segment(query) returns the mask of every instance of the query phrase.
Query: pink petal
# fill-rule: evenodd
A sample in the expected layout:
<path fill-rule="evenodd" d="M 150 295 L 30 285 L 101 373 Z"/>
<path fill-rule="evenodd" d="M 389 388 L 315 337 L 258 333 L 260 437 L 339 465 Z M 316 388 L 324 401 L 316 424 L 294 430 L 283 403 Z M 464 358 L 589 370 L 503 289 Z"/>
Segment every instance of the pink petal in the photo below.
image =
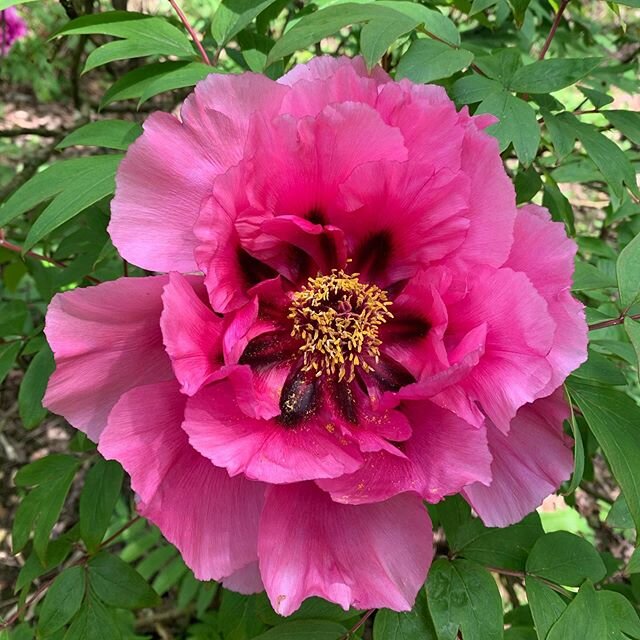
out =
<path fill-rule="evenodd" d="M 275 420 L 261 420 L 249 417 L 241 411 L 232 389 L 225 380 L 202 390 L 188 402 L 183 427 L 195 449 L 218 466 L 225 467 L 231 476 L 243 473 L 247 478 L 274 483 L 283 483 L 320 478 L 333 477 L 354 471 L 363 463 L 357 445 L 344 439 L 341 435 L 327 428 L 319 420 L 308 420 L 294 427 L 288 427 Z"/>
<path fill-rule="evenodd" d="M 292 86 L 301 81 L 309 82 L 327 80 L 344 68 L 352 69 L 359 77 L 372 77 L 379 83 L 388 82 L 391 78 L 377 65 L 369 73 L 363 58 L 359 56 L 351 58 L 345 56 L 335 57 L 326 55 L 312 58 L 308 63 L 296 65 L 287 73 L 280 78 L 278 82 L 285 85 Z"/>
<path fill-rule="evenodd" d="M 260 524 L 259 543 L 260 568 L 267 593 L 275 610 L 282 615 L 289 615 L 297 609 L 305 598 L 319 596 L 338 604 L 346 610 L 352 605 L 362 609 L 384 607 L 399 611 L 409 610 L 424 580 L 433 555 L 430 520 L 420 498 L 406 494 L 378 504 L 356 506 L 337 504 L 310 482 L 269 488 Z"/>
<path fill-rule="evenodd" d="M 118 460 L 131 477 L 132 488 L 140 497 L 139 512 L 159 527 L 165 537 L 177 546 L 186 562 L 199 580 L 219 580 L 235 573 L 256 560 L 257 525 L 263 502 L 264 485 L 241 478 L 230 478 L 225 470 L 216 467 L 192 448 L 180 426 L 183 416 L 186 397 L 181 394 L 175 381 L 134 388 L 123 396 L 111 413 L 108 424 L 100 439 L 99 450 L 106 458 Z"/>
<path fill-rule="evenodd" d="M 472 398 L 480 402 L 485 412 L 498 427 L 506 432 L 518 408 L 538 397 L 551 378 L 551 368 L 546 358 L 553 343 L 556 326 L 549 313 L 548 306 L 525 275 L 505 268 L 497 270 L 477 269 L 468 279 L 469 292 L 460 301 L 448 306 L 449 318 L 448 336 L 453 341 L 486 322 L 487 332 L 484 353 L 478 364 L 461 384 Z"/>
<path fill-rule="evenodd" d="M 505 266 L 525 273 L 549 305 L 549 312 L 556 322 L 557 328 L 553 346 L 548 356 L 553 374 L 546 388 L 549 393 L 556 389 L 570 373 L 587 359 L 587 328 L 582 305 L 571 297 L 570 291 L 577 247 L 574 241 L 568 238 L 563 223 L 553 222 L 547 210 L 535 205 L 527 205 L 518 210 L 515 228 L 514 243 Z"/>
<path fill-rule="evenodd" d="M 264 587 L 259 569 L 259 563 L 255 561 L 238 570 L 222 581 L 223 586 L 227 589 L 246 595 L 257 593 L 264 591 Z"/>
<path fill-rule="evenodd" d="M 222 353 L 222 330 L 223 320 L 212 312 L 202 301 L 186 278 L 178 273 L 170 273 L 169 283 L 165 286 L 162 297 L 164 308 L 161 315 L 160 323 L 167 352 L 170 357 L 175 375 L 182 386 L 181 391 L 188 395 L 193 395 L 203 386 L 214 379 L 216 373 L 223 364 Z"/>
<path fill-rule="evenodd" d="M 368 163 L 356 168 L 341 188 L 343 206 L 329 214 L 329 221 L 343 230 L 357 271 L 385 286 L 413 275 L 416 271 L 444 258 L 463 244 L 470 222 L 465 216 L 469 194 L 467 177 L 446 168 L 436 172 L 432 165 L 423 163 L 382 161 Z"/>
<path fill-rule="evenodd" d="M 307 65 L 298 65 L 290 72 L 281 78 L 279 82 L 290 84 L 291 89 L 282 101 L 280 112 L 293 115 L 299 118 L 307 116 L 317 116 L 327 105 L 348 102 L 357 102 L 375 106 L 378 95 L 378 78 L 370 77 L 361 58 L 351 61 L 346 58 L 333 58 L 328 56 L 314 59 Z M 383 83 L 389 78 L 385 73 L 386 79 L 382 78 Z M 313 64 L 316 60 L 320 63 Z"/>
<path fill-rule="evenodd" d="M 465 422 L 450 412 L 427 401 L 403 402 L 402 410 L 411 423 L 413 434 L 409 439 L 398 446 L 404 454 L 404 459 L 384 451 L 367 455 L 365 466 L 354 473 L 332 480 L 322 480 L 317 483 L 324 490 L 330 492 L 333 500 L 348 504 L 357 504 L 377 502 L 407 491 L 414 491 L 430 502 L 436 503 L 445 496 L 459 492 L 471 480 L 488 484 L 491 480 L 490 466 L 491 462 L 485 427 L 478 428 Z"/>
<path fill-rule="evenodd" d="M 196 86 L 195 92 L 184 102 L 181 114 L 183 122 L 168 114 L 155 113 L 146 120 L 143 135 L 130 146 L 118 170 L 109 232 L 116 247 L 122 256 L 134 264 L 149 270 L 190 272 L 197 270 L 193 253 L 198 243 L 192 231 L 203 201 L 210 193 L 214 178 L 239 162 L 242 156 L 250 119 L 255 111 L 261 111 L 262 115 L 275 114 L 286 88 L 258 74 L 229 75 L 211 74 Z"/>
<path fill-rule="evenodd" d="M 125 278 L 84 289 L 77 289 L 56 295 L 49 306 L 46 319 L 45 333 L 55 356 L 56 370 L 50 379 L 43 403 L 53 412 L 64 416 L 72 425 L 86 433 L 92 440 L 97 440 L 106 423 L 109 413 L 122 394 L 135 386 L 173 379 L 171 365 L 163 346 L 159 320 L 162 309 L 161 292 L 168 277 Z"/>
<path fill-rule="evenodd" d="M 247 153 L 252 156 L 252 170 L 249 176 L 249 199 L 256 209 L 281 214 L 305 216 L 314 211 L 324 214 L 334 208 L 338 188 L 356 167 L 365 163 L 385 159 L 403 161 L 408 156 L 400 131 L 385 124 L 374 109 L 362 103 L 347 102 L 328 106 L 315 118 L 294 119 L 290 116 L 281 116 L 270 123 L 263 122 L 254 129 Z"/>
<path fill-rule="evenodd" d="M 513 241 L 513 232 L 516 216 L 515 195 L 514 188 L 503 166 L 496 139 L 470 125 L 466 129 L 462 153 L 462 169 L 471 181 L 468 217 L 471 222 L 465 242 L 456 253 L 456 259 L 497 267 L 503 264 L 507 258 Z"/>
<path fill-rule="evenodd" d="M 568 480 L 573 469 L 572 440 L 563 433 L 563 420 L 568 418 L 569 412 L 561 390 L 552 396 L 541 399 L 520 409 L 506 435 L 492 424 L 488 426 L 489 445 L 494 458 L 490 470 L 494 480 L 489 487 L 475 483 L 465 488 L 465 496 L 487 526 L 504 527 L 519 521 L 541 504 L 545 497 L 554 492 L 564 480 Z"/>

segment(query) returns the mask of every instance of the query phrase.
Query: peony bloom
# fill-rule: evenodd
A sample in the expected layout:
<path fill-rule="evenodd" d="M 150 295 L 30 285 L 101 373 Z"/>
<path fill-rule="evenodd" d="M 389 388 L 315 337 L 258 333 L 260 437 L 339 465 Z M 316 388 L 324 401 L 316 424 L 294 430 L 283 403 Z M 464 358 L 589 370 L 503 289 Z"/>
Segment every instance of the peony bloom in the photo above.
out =
<path fill-rule="evenodd" d="M 13 6 L 7 9 L 0 11 L 0 55 L 6 55 L 13 45 L 15 41 L 25 36 L 27 32 L 27 28 L 26 24 Z"/>
<path fill-rule="evenodd" d="M 276 611 L 288 615 L 315 594 L 346 607 L 410 609 L 432 559 L 431 524 L 424 504 L 461 491 L 487 525 L 503 526 L 520 520 L 569 477 L 572 467 L 571 441 L 562 432 L 567 409 L 559 386 L 586 357 L 586 326 L 581 305 L 569 295 L 575 246 L 544 209 L 531 205 L 518 209 L 494 139 L 483 130 L 494 118 L 458 112 L 441 87 L 392 81 L 380 68 L 368 74 L 361 60 L 318 58 L 274 82 L 259 75 L 209 75 L 183 105 L 180 119 L 164 113 L 153 114 L 121 163 L 109 231 L 123 258 L 160 276 L 118 280 L 56 295 L 47 314 L 46 332 L 58 365 L 47 390 L 46 405 L 92 437 L 105 457 L 118 460 L 130 474 L 140 513 L 159 526 L 200 579 L 220 579 L 229 588 L 246 593 L 266 589 Z"/>

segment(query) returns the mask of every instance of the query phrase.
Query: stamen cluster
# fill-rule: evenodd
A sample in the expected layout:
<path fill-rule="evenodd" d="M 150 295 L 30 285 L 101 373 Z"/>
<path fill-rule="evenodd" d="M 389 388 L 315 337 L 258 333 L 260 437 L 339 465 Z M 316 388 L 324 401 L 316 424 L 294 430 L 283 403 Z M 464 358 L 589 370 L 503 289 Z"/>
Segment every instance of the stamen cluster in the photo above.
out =
<path fill-rule="evenodd" d="M 341 270 L 332 269 L 331 274 L 309 278 L 307 284 L 294 294 L 288 317 L 293 321 L 292 336 L 305 341 L 301 348 L 304 360 L 303 370 L 314 370 L 318 377 L 324 374 L 337 376 L 338 381 L 352 381 L 359 366 L 366 372 L 373 370 L 372 362 L 378 362 L 380 354 L 379 347 L 381 343 L 378 334 L 379 327 L 393 317 L 389 309 L 392 303 L 388 300 L 386 292 L 375 285 L 361 282 L 358 273 L 348 274 Z"/>

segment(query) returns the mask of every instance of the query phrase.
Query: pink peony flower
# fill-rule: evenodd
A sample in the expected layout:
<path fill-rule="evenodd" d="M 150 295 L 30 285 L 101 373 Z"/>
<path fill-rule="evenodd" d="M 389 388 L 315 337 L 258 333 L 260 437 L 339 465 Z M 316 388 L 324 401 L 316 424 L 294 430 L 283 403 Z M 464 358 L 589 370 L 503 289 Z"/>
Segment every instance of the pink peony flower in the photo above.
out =
<path fill-rule="evenodd" d="M 15 41 L 23 37 L 27 34 L 27 25 L 17 11 L 15 7 L 10 7 L 7 9 L 0 11 L 0 55 L 6 55 L 13 45 Z"/>
<path fill-rule="evenodd" d="M 483 130 L 494 118 L 458 112 L 441 87 L 394 82 L 379 68 L 368 74 L 361 60 L 318 58 L 274 82 L 260 75 L 209 75 L 182 106 L 181 119 L 160 112 L 147 119 L 144 133 L 130 148 L 119 169 L 109 234 L 123 257 L 142 268 L 169 275 L 123 279 L 56 295 L 47 314 L 46 332 L 57 362 L 45 403 L 95 440 L 104 457 L 118 460 L 130 474 L 140 513 L 158 525 L 200 579 L 222 580 L 227 587 L 247 594 L 265 588 L 277 612 L 288 616 L 309 596 L 318 595 L 346 607 L 410 609 L 432 559 L 431 525 L 424 504 L 461 491 L 487 525 L 503 526 L 520 520 L 569 477 L 572 467 L 571 441 L 562 431 L 567 409 L 559 386 L 586 356 L 586 327 L 582 307 L 569 295 L 575 245 L 540 206 L 516 208 L 513 188 L 502 164 L 496 141 Z"/>

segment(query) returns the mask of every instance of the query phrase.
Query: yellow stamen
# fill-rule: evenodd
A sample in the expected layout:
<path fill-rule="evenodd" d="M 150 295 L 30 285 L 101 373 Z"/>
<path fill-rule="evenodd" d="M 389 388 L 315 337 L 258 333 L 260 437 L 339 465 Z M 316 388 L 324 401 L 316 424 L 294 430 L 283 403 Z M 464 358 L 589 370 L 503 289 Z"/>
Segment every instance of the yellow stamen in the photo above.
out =
<path fill-rule="evenodd" d="M 338 380 L 353 381 L 357 367 L 370 372 L 373 368 L 367 360 L 378 361 L 380 354 L 379 349 L 381 342 L 378 336 L 379 327 L 393 317 L 389 309 L 392 303 L 388 300 L 386 292 L 375 285 L 362 283 L 358 278 L 359 274 L 347 274 L 342 270 L 334 270 L 330 274 L 309 278 L 307 285 L 294 294 L 288 317 L 293 320 L 292 336 L 300 338 L 304 343 L 301 348 L 304 360 L 304 370 L 315 370 L 317 376 L 328 374 L 337 375 Z"/>

